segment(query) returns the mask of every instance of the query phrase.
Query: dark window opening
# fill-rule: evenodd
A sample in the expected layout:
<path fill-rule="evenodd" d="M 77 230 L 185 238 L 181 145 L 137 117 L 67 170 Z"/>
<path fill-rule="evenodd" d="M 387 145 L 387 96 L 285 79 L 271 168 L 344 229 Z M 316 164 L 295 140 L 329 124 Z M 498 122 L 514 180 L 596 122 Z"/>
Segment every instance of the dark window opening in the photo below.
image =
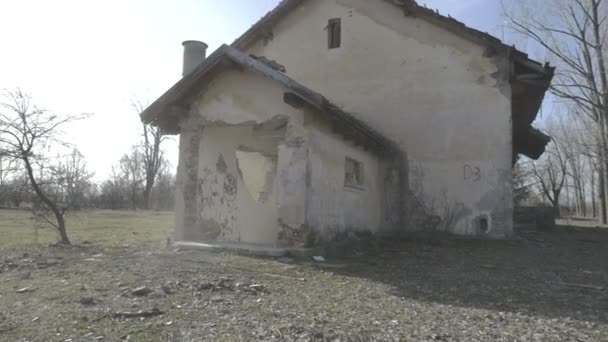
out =
<path fill-rule="evenodd" d="M 359 162 L 347 157 L 345 161 L 345 186 L 348 187 L 359 188 L 359 189 L 363 188 L 364 184 L 364 180 L 363 165 Z"/>
<path fill-rule="evenodd" d="M 328 48 L 331 49 L 339 48 L 341 45 L 341 18 L 333 18 L 335 19 L 330 19 L 327 27 L 328 35 Z"/>
<path fill-rule="evenodd" d="M 482 215 L 477 218 L 477 228 L 479 233 L 481 233 L 485 234 L 489 232 L 489 220 L 487 216 L 486 215 Z"/>

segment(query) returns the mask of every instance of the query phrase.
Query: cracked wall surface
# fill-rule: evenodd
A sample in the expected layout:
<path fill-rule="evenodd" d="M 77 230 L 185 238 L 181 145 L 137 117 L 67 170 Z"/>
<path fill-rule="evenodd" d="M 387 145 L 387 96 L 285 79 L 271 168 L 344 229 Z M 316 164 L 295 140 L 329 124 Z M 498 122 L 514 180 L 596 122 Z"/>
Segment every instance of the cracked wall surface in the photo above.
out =
<path fill-rule="evenodd" d="M 188 123 L 197 122 L 197 126 L 185 123 L 180 140 L 180 178 L 178 191 L 184 216 L 178 227 L 178 238 L 206 242 L 216 241 L 248 243 L 295 247 L 305 247 L 335 239 L 338 234 L 352 231 L 375 232 L 394 227 L 383 223 L 395 221 L 400 214 L 383 209 L 382 203 L 393 202 L 395 191 L 389 194 L 384 189 L 396 185 L 400 172 L 388 169 L 396 167 L 393 162 L 383 160 L 373 152 L 345 140 L 343 136 L 332 132 L 332 122 L 326 113 L 319 113 L 311 109 L 295 108 L 283 102 L 284 89 L 274 83 L 251 72 L 228 71 L 213 81 L 213 87 L 204 92 L 193 105 Z M 345 161 L 346 157 L 359 160 L 365 169 L 365 185 L 358 190 L 345 187 Z M 251 107 L 251 102 L 260 102 Z"/>
<path fill-rule="evenodd" d="M 267 171 L 276 165 L 273 161 L 276 157 L 276 147 L 254 136 L 252 126 L 234 126 L 230 127 L 210 127 L 206 128 L 200 144 L 199 181 L 198 189 L 199 211 L 199 229 L 204 235 L 199 236 L 199 240 L 252 243 L 265 243 L 276 239 L 278 214 L 276 203 L 276 195 L 275 176 L 271 179 L 259 178 L 268 176 Z M 243 145 L 263 151 L 270 157 L 264 157 L 263 161 L 268 163 L 263 170 L 250 168 L 251 158 L 246 158 L 241 150 Z M 252 192 L 252 183 L 262 179 L 262 185 L 253 187 L 259 192 Z M 249 156 L 255 155 L 251 152 L 244 152 Z"/>
<path fill-rule="evenodd" d="M 408 228 L 434 227 L 461 234 L 478 234 L 475 225 L 481 215 L 490 216 L 489 236 L 498 237 L 509 235 L 512 231 L 511 169 L 512 149 L 511 105 L 508 61 L 485 55 L 485 48 L 423 20 L 405 16 L 400 10 L 385 0 L 312 0 L 306 2 L 276 24 L 272 31 L 272 39 L 255 43 L 246 52 L 265 56 L 284 65 L 289 76 L 324 95 L 398 143 L 413 163 L 420 165 L 427 171 L 419 187 L 410 178 L 410 186 L 423 188 L 424 192 L 418 201 L 426 204 L 406 205 L 412 207 L 430 206 L 433 210 Z M 339 49 L 327 50 L 327 34 L 324 29 L 331 18 L 342 18 L 342 43 Z"/>
<path fill-rule="evenodd" d="M 382 228 L 382 201 L 383 187 L 380 168 L 380 159 L 372 153 L 343 140 L 341 136 L 335 135 L 326 129 L 313 128 L 310 134 L 310 146 L 309 153 L 311 186 L 308 193 L 310 206 L 308 212 L 308 223 L 315 227 L 322 227 L 323 240 L 334 240 L 336 235 L 346 231 L 361 231 L 378 233 Z M 345 186 L 345 167 L 346 157 L 359 162 L 363 173 L 363 183 L 357 187 Z"/>
<path fill-rule="evenodd" d="M 196 240 L 197 236 L 189 229 L 184 228 L 197 226 L 198 208 L 197 192 L 199 149 L 200 141 L 203 130 L 195 116 L 191 115 L 189 119 L 182 122 L 182 126 L 179 144 L 180 148 L 179 153 L 179 163 L 176 178 L 175 219 L 176 232 L 174 237 L 178 241 Z"/>
<path fill-rule="evenodd" d="M 306 176 L 292 171 L 281 183 L 281 175 L 285 177 L 286 169 L 279 168 L 279 157 L 284 150 L 292 151 L 293 144 L 304 131 L 296 126 L 301 125 L 302 120 L 296 120 L 301 113 L 283 102 L 283 88 L 256 74 L 235 70 L 228 70 L 215 79 L 193 105 L 192 115 L 200 121 L 204 127 L 198 147 L 197 214 L 196 224 L 192 225 L 185 221 L 183 229 L 193 241 L 217 241 L 262 244 L 273 244 L 277 242 L 282 222 L 297 222 L 297 210 L 301 210 L 306 205 L 290 198 L 297 187 L 297 178 Z"/>
<path fill-rule="evenodd" d="M 276 155 L 265 155 L 259 152 L 244 151 L 240 149 L 236 151 L 237 164 L 240 176 L 251 197 L 258 203 L 267 203 L 273 193 L 277 166 Z"/>

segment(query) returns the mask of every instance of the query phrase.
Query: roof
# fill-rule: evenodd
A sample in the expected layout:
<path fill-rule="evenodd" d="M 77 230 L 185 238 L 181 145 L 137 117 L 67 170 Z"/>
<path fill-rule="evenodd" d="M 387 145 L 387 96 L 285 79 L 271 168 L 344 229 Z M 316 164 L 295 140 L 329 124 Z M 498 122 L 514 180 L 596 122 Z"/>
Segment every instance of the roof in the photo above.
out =
<path fill-rule="evenodd" d="M 394 5 L 402 11 L 406 17 L 416 17 L 425 20 L 468 39 L 483 45 L 495 48 L 497 52 L 508 53 L 524 62 L 539 71 L 544 71 L 550 73 L 552 69 L 548 64 L 544 64 L 530 59 L 526 53 L 504 43 L 500 39 L 489 34 L 470 27 L 448 15 L 446 16 L 439 13 L 439 12 L 417 4 L 416 0 L 384 0 Z M 261 37 L 269 33 L 271 27 L 294 9 L 307 0 L 282 0 L 278 5 L 259 20 L 248 30 L 233 42 L 232 46 L 240 50 L 244 50 L 247 46 Z"/>
<path fill-rule="evenodd" d="M 394 5 L 408 17 L 420 18 L 485 47 L 488 56 L 497 55 L 505 56 L 512 62 L 511 75 L 514 154 L 521 153 L 535 160 L 542 155 L 550 139 L 547 135 L 531 126 L 536 118 L 555 72 L 555 68 L 530 59 L 528 55 L 512 46 L 507 45 L 494 36 L 467 26 L 450 16 L 445 16 L 434 10 L 418 5 L 415 0 L 384 0 Z M 142 114 L 144 121 L 149 120 L 150 113 L 161 108 L 166 111 L 171 111 L 167 104 L 178 105 L 175 101 L 197 90 L 193 88 L 199 78 L 204 78 L 207 71 L 212 69 L 222 60 L 229 59 L 237 63 L 243 63 L 258 71 L 269 68 L 261 62 L 253 60 L 239 51 L 245 51 L 248 46 L 259 39 L 271 36 L 273 26 L 298 6 L 309 0 L 283 0 L 242 35 L 234 41 L 230 48 L 223 46 L 211 56 L 191 74 L 186 76 Z M 303 93 L 317 105 L 325 102 L 334 108 L 330 112 L 337 112 L 339 108 L 317 93 L 303 87 L 279 72 L 275 70 L 270 73 L 263 72 L 266 76 L 297 87 Z M 373 136 L 382 136 L 376 131 Z"/>
<path fill-rule="evenodd" d="M 356 118 L 351 114 L 344 111 L 322 95 L 302 85 L 266 63 L 262 60 L 246 54 L 228 45 L 222 45 L 192 72 L 183 78 L 141 113 L 143 123 L 158 125 L 169 131 L 178 131 L 179 115 L 183 115 L 184 104 L 191 100 L 200 92 L 201 86 L 220 70 L 222 66 L 231 65 L 236 65 L 259 74 L 282 85 L 286 90 L 284 96 L 285 102 L 293 106 L 307 106 L 330 116 L 337 132 L 359 144 L 369 146 L 384 151 L 394 152 L 399 150 L 399 146 Z"/>
<path fill-rule="evenodd" d="M 546 92 L 549 88 L 556 69 L 547 63 L 543 64 L 530 58 L 526 53 L 506 44 L 499 39 L 489 34 L 470 27 L 448 15 L 443 15 L 436 11 L 420 5 L 414 0 L 383 0 L 390 3 L 403 12 L 405 17 L 413 17 L 421 19 L 443 28 L 451 32 L 485 47 L 488 56 L 499 54 L 507 57 L 512 63 L 511 69 L 513 134 L 514 142 L 514 154 L 520 153 L 537 160 L 544 152 L 550 137 L 532 126 L 532 122 L 535 120 L 540 109 Z M 263 17 L 241 36 L 233 42 L 232 46 L 244 51 L 251 44 L 261 38 L 272 36 L 272 27 L 285 16 L 298 6 L 308 0 L 283 0 L 272 10 Z"/>

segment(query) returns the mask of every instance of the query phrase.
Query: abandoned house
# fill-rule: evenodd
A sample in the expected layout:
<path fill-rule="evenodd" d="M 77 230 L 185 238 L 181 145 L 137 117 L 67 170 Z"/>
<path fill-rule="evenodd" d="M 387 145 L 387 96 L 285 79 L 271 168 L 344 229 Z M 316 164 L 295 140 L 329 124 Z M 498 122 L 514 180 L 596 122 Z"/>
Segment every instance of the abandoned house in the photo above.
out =
<path fill-rule="evenodd" d="M 371 233 L 388 234 L 402 231 L 427 229 L 498 238 L 512 234 L 513 222 L 512 167 L 518 155 L 539 158 L 550 138 L 532 126 L 554 73 L 554 69 L 529 59 L 527 55 L 487 34 L 407 0 L 285 0 L 230 45 L 223 45 L 206 58 L 206 44 L 195 41 L 184 42 L 184 77 L 140 114 L 144 122 L 161 127 L 166 134 L 179 134 L 180 147 L 176 202 L 176 241 L 256 244 L 297 248 L 335 240 L 348 234 Z"/>

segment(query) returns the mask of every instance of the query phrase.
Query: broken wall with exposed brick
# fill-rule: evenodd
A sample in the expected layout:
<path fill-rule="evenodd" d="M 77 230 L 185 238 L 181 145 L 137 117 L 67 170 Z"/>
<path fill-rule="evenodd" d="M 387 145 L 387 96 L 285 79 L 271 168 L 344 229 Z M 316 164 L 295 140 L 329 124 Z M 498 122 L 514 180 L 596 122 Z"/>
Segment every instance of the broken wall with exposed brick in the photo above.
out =
<path fill-rule="evenodd" d="M 178 169 L 178 187 L 176 239 L 183 241 L 252 243 L 290 247 L 307 247 L 327 241 L 331 241 L 348 232 L 376 232 L 399 229 L 399 206 L 383 205 L 396 202 L 401 193 L 396 191 L 395 183 L 400 173 L 395 164 L 381 153 L 356 144 L 333 132 L 328 114 L 305 108 L 297 108 L 284 102 L 285 89 L 279 84 L 252 72 L 234 69 L 225 71 L 211 81 L 192 106 L 188 119 L 183 121 L 180 142 L 180 165 Z M 359 161 L 362 172 L 359 187 L 348 186 L 346 159 Z"/>

